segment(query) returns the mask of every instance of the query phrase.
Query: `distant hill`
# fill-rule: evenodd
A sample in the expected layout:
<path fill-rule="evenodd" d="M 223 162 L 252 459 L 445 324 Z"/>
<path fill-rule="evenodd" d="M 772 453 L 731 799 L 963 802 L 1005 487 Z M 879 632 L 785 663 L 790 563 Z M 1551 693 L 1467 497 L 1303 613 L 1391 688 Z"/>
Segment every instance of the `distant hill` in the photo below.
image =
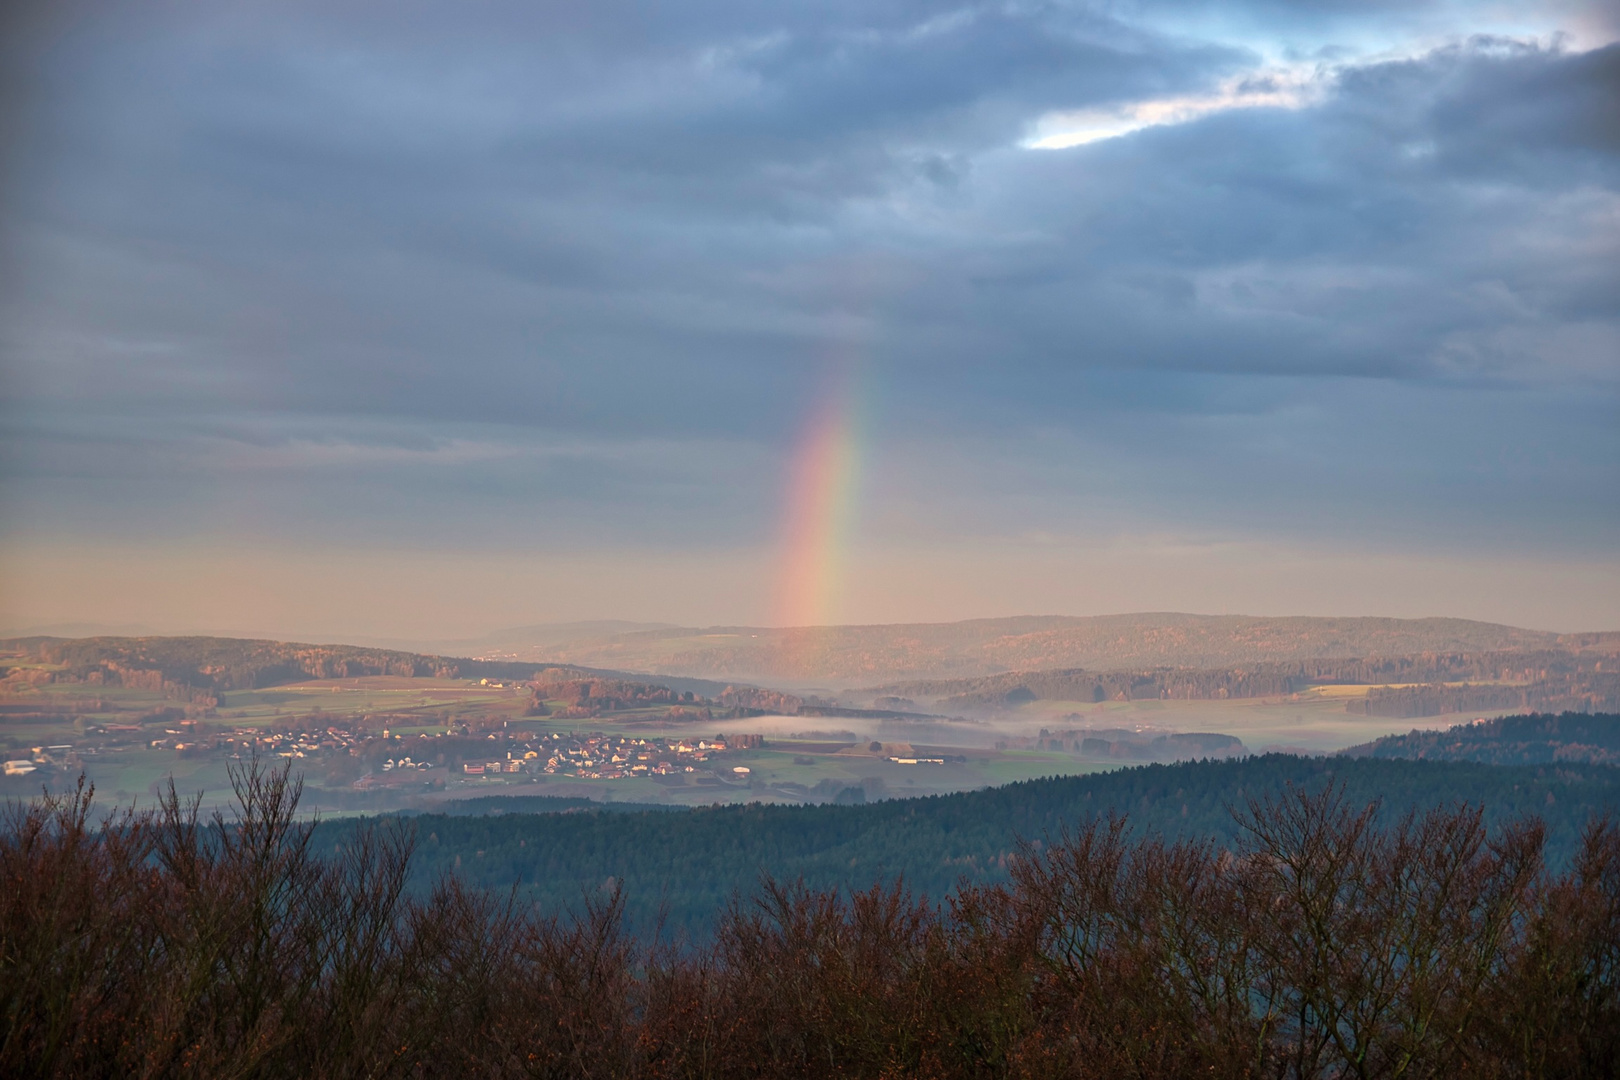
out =
<path fill-rule="evenodd" d="M 380 675 L 529 681 L 610 680 L 648 684 L 752 709 L 793 712 L 803 703 L 817 715 L 867 715 L 849 708 L 861 704 L 894 716 L 932 709 L 944 715 L 982 715 L 1030 701 L 1201 700 L 1282 695 L 1330 682 L 1374 687 L 1345 708 L 1378 716 L 1413 717 L 1459 711 L 1554 710 L 1603 711 L 1620 707 L 1620 634 L 1555 635 L 1458 620 L 1318 619 L 1145 615 L 1096 619 L 1028 618 L 937 624 L 784 630 L 658 630 L 616 634 L 589 644 L 530 649 L 533 658 L 457 657 L 351 645 L 208 637 L 31 637 L 0 640 L 0 682 L 18 665 L 49 664 L 48 681 L 141 688 L 194 704 L 216 704 L 220 693 L 314 680 Z M 851 675 L 894 674 L 916 668 L 986 668 L 1006 659 L 1036 665 L 1065 656 L 1090 657 L 1091 667 L 1030 667 L 949 678 L 911 675 L 880 685 L 850 691 Z M 757 684 L 812 686 L 843 683 L 835 700 L 759 691 Z M 1153 666 L 1127 666 L 1125 657 L 1153 657 Z M 729 674 L 733 669 L 775 668 L 762 675 Z M 1489 651 L 1460 648 L 1472 642 L 1491 643 Z"/>
<path fill-rule="evenodd" d="M 392 649 L 447 656 L 482 658 L 491 660 L 528 659 L 536 650 L 561 646 L 583 640 L 594 640 L 620 634 L 674 628 L 674 624 L 620 620 L 589 620 L 533 625 L 501 629 L 475 638 L 409 641 L 405 640 L 377 640 L 372 643 Z"/>
<path fill-rule="evenodd" d="M 1161 667 L 1210 668 L 1319 659 L 1560 648 L 1620 647 L 1620 635 L 1561 635 L 1460 619 L 1426 619 L 1217 616 L 1151 613 L 1092 617 L 1035 616 L 958 622 L 788 629 L 751 627 L 675 628 L 583 637 L 571 642 L 535 648 L 521 658 L 654 673 L 801 684 L 820 681 L 848 686 L 886 681 L 975 677 L 1005 672 L 1063 669 L 1117 670 Z"/>
<path fill-rule="evenodd" d="M 410 677 L 530 679 L 546 669 L 550 678 L 623 678 L 622 672 L 530 661 L 485 660 L 430 655 L 361 646 L 211 637 L 99 637 L 71 639 L 39 636 L 0 640 L 0 653 L 58 666 L 60 678 L 167 691 L 182 698 L 194 691 L 203 694 L 276 686 L 310 680 L 385 675 Z M 729 688 L 727 683 L 671 677 L 658 680 L 669 689 L 714 697 Z M 0 675 L 7 665 L 0 656 Z"/>
<path fill-rule="evenodd" d="M 1535 813 L 1549 825 L 1548 857 L 1554 864 L 1570 856 L 1589 817 L 1620 811 L 1620 769 L 1587 765 L 1506 768 L 1475 764 L 1266 756 L 1230 761 L 1153 765 L 1085 776 L 1044 779 L 965 793 L 846 806 L 739 806 L 629 813 L 556 805 L 557 813 L 506 813 L 485 817 L 425 813 L 416 818 L 415 887 L 427 889 L 441 874 L 454 870 L 470 883 L 502 891 L 517 885 L 547 910 L 573 906 L 609 881 L 623 883 L 631 922 L 646 929 L 664 913 L 675 928 L 702 926 L 735 893 L 749 894 L 763 873 L 820 887 L 857 886 L 903 877 L 911 888 L 938 898 L 962 880 L 1001 880 L 1020 840 L 1041 841 L 1108 812 L 1127 815 L 1133 827 L 1162 835 L 1232 842 L 1238 830 L 1230 809 L 1301 784 L 1313 791 L 1330 782 L 1341 783 L 1354 803 L 1380 801 L 1389 815 L 1464 802 L 1483 805 L 1492 824 Z M 335 821 L 321 826 L 319 844 L 339 843 L 353 822 Z"/>
<path fill-rule="evenodd" d="M 0 632 L 0 637 L 13 639 L 46 637 L 61 638 L 73 638 L 115 636 L 150 636 L 158 634 L 157 630 L 144 624 L 109 624 L 85 622 L 72 622 L 12 628 Z"/>
<path fill-rule="evenodd" d="M 1439 731 L 1415 730 L 1406 735 L 1390 736 L 1342 751 L 1346 757 L 1478 762 L 1508 765 L 1532 765 L 1571 763 L 1620 765 L 1620 715 L 1567 712 L 1559 715 L 1536 714 L 1485 719 Z"/>
<path fill-rule="evenodd" d="M 992 702 L 1009 691 L 1021 696 L 1087 700 L 1100 691 L 1108 697 L 1236 697 L 1284 692 L 1291 681 L 1418 683 L 1497 678 L 1529 683 L 1566 669 L 1613 682 L 1620 657 L 1620 632 L 1559 635 L 1467 620 L 1224 616 L 1144 614 L 1095 617 L 1025 617 L 946 623 L 803 628 L 670 628 L 617 631 L 624 623 L 577 623 L 502 632 L 532 644 L 475 658 L 360 646 L 196 636 L 19 637 L 0 640 L 0 650 L 61 666 L 69 677 L 118 678 L 120 672 L 155 672 L 163 684 L 212 691 L 256 688 L 303 680 L 366 675 L 531 678 L 539 668 L 561 666 L 591 677 L 653 676 L 670 688 L 714 697 L 729 684 L 872 686 L 877 695 Z M 1392 716 L 1434 714 L 1436 690 L 1402 690 L 1383 705 Z M 1538 704 L 1515 701 L 1463 703 L 1461 707 L 1486 709 Z"/>

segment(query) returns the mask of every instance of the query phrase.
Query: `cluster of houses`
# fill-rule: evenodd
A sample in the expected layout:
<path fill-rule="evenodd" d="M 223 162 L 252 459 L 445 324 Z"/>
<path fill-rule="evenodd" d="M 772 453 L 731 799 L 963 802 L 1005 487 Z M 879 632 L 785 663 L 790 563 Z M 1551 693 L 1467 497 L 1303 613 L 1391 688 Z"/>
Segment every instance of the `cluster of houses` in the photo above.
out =
<path fill-rule="evenodd" d="M 182 720 L 155 733 L 151 727 L 107 725 L 82 752 L 93 754 L 131 748 L 124 738 L 135 734 L 138 747 L 187 753 L 213 751 L 240 760 L 253 756 L 301 759 L 362 758 L 366 775 L 353 785 L 359 788 L 428 782 L 443 787 L 445 770 L 464 779 L 530 775 L 609 780 L 642 777 L 677 777 L 696 772 L 719 752 L 760 747 L 764 742 L 760 735 L 721 735 L 711 739 L 679 737 L 648 738 L 600 733 L 545 733 L 504 729 L 482 736 L 464 728 L 400 739 L 389 731 L 339 725 L 283 730 L 244 727 L 206 733 L 196 721 Z M 79 760 L 72 746 L 37 747 L 29 757 L 5 762 L 5 776 L 24 776 L 41 768 Z M 728 770 L 746 777 L 746 767 Z"/>
<path fill-rule="evenodd" d="M 137 749 L 172 750 L 184 756 L 214 750 L 239 760 L 256 755 L 301 758 L 341 753 L 361 755 L 370 735 L 334 726 L 324 730 L 275 732 L 257 728 L 238 728 L 231 732 L 205 732 L 196 720 L 179 720 L 154 732 L 151 727 L 135 724 L 106 724 L 90 731 L 80 743 L 32 748 L 26 759 L 14 753 L 4 764 L 4 776 L 25 776 L 42 769 L 71 773 L 84 767 L 85 758 Z"/>
<path fill-rule="evenodd" d="M 732 748 L 724 736 L 714 740 L 675 738 L 641 738 L 594 733 L 582 734 L 549 736 L 549 745 L 542 750 L 527 750 L 523 755 L 545 774 L 591 779 L 616 779 L 645 776 L 670 776 L 692 773 L 715 754 Z M 730 737 L 740 745 L 746 740 Z"/>
<path fill-rule="evenodd" d="M 520 733 L 509 741 L 503 756 L 468 757 L 449 765 L 463 777 L 488 778 L 510 775 L 542 775 L 584 779 L 622 779 L 642 777 L 674 777 L 694 773 L 717 754 L 730 750 L 762 746 L 760 735 L 718 736 L 713 740 L 697 738 L 644 738 L 612 734 L 571 732 L 536 735 Z M 431 768 L 431 763 L 404 756 L 382 760 L 380 769 L 386 773 Z"/>
<path fill-rule="evenodd" d="M 691 773 L 714 754 L 729 749 L 725 740 L 643 739 L 596 735 L 584 737 L 577 746 L 555 754 L 547 762 L 543 771 L 560 775 L 597 779 L 614 779 L 638 776 L 670 776 L 679 773 Z"/>
<path fill-rule="evenodd" d="M 321 731 L 292 731 L 279 733 L 247 728 L 235 730 L 234 737 L 223 740 L 227 748 L 234 750 L 233 756 L 240 756 L 243 751 L 254 751 L 287 758 L 298 758 L 335 753 L 360 753 L 369 736 L 365 733 L 333 726 Z"/>
<path fill-rule="evenodd" d="M 196 720 L 181 720 L 173 727 L 164 727 L 159 737 L 142 739 L 150 749 L 172 749 L 179 752 L 206 750 L 223 750 L 236 759 L 256 753 L 287 758 L 301 758 L 337 752 L 358 754 L 371 737 L 365 732 L 332 725 L 322 730 L 291 730 L 279 732 L 259 728 L 239 727 L 230 732 L 204 733 Z M 102 728 L 108 739 L 99 749 L 121 750 L 118 735 L 135 732 L 148 737 L 151 730 L 135 725 L 109 725 Z"/>

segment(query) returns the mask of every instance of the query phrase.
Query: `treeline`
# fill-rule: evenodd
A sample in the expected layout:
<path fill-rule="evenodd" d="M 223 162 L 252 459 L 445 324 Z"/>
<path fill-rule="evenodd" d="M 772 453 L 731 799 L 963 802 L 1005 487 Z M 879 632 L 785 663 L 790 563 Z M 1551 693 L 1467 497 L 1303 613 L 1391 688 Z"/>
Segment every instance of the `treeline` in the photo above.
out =
<path fill-rule="evenodd" d="M 652 705 L 694 704 L 701 700 L 690 692 L 679 693 L 665 686 L 637 683 L 618 679 L 568 678 L 567 673 L 553 670 L 538 673 L 531 690 L 530 715 L 556 715 L 563 718 L 597 717 L 604 713 Z M 547 704 L 554 701 L 562 703 L 555 710 Z"/>
<path fill-rule="evenodd" d="M 554 716 L 561 719 L 598 717 L 614 712 L 663 705 L 671 706 L 671 719 L 703 720 L 736 718 L 769 712 L 796 713 L 803 702 L 797 696 L 751 687 L 724 686 L 711 698 L 692 690 L 679 690 L 667 685 L 619 678 L 581 677 L 577 670 L 548 668 L 535 673 L 531 689 L 530 716 Z"/>
<path fill-rule="evenodd" d="M 1620 708 L 1620 659 L 1612 653 L 1544 649 L 1531 651 L 1468 653 L 1429 653 L 1407 656 L 1309 660 L 1214 669 L 1163 668 L 1119 671 L 1060 670 L 1011 672 L 970 679 L 926 680 L 893 684 L 862 691 L 882 699 L 927 698 L 944 711 L 1007 708 L 1037 700 L 1097 703 L 1118 700 L 1212 700 L 1290 695 L 1321 685 L 1374 685 L 1367 700 L 1347 703 L 1348 710 L 1376 716 L 1420 716 L 1475 709 L 1534 707 L 1601 709 Z M 1446 686 L 1471 680 L 1515 682 L 1510 686 Z M 1423 684 L 1411 687 L 1392 687 L 1379 684 Z"/>
<path fill-rule="evenodd" d="M 724 707 L 748 711 L 755 714 L 770 713 L 791 715 L 799 713 L 804 703 L 803 699 L 795 695 L 757 687 L 728 685 L 716 695 L 716 700 Z"/>
<path fill-rule="evenodd" d="M 1451 685 L 1436 683 L 1428 685 L 1372 688 L 1365 699 L 1346 701 L 1346 710 L 1352 713 L 1393 718 L 1415 718 L 1463 712 L 1517 709 L 1594 711 L 1620 708 L 1620 673 L 1556 674 L 1528 685 Z"/>
<path fill-rule="evenodd" d="M 919 892 L 940 900 L 962 881 L 992 883 L 1005 880 L 1021 839 L 1043 844 L 1079 823 L 1124 813 L 1140 834 L 1231 845 L 1240 839 L 1229 809 L 1253 797 L 1276 797 L 1286 790 L 1340 783 L 1351 799 L 1380 802 L 1393 818 L 1412 809 L 1459 801 L 1485 806 L 1488 824 L 1499 825 L 1529 813 L 1541 816 L 1548 829 L 1547 857 L 1561 867 L 1572 857 L 1587 820 L 1620 810 L 1620 769 L 1597 766 L 1498 768 L 1478 764 L 1266 755 L 1244 759 L 1141 766 L 1085 776 L 1057 777 L 941 796 L 876 801 L 860 805 L 752 805 L 703 807 L 669 813 L 507 813 L 483 817 L 424 814 L 416 817 L 419 841 L 411 888 L 425 893 L 442 874 L 454 872 L 473 885 L 498 891 L 516 888 L 524 899 L 555 910 L 612 881 L 624 886 L 627 922 L 639 930 L 663 922 L 686 933 L 702 933 L 713 911 L 768 873 L 820 889 L 858 888 L 901 877 Z M 321 825 L 317 842 L 329 852 L 346 843 L 354 823 L 337 820 Z"/>
<path fill-rule="evenodd" d="M 1022 673 L 970 682 L 978 685 L 935 698 L 935 707 L 946 711 L 1015 706 L 1038 699 L 1094 703 L 1117 700 L 1177 699 L 1194 700 L 1261 697 L 1290 694 L 1302 683 L 1299 677 L 1285 673 L 1240 670 L 1198 671 L 1160 669 L 1147 671 Z M 909 685 L 899 688 L 883 688 L 889 692 L 923 694 L 929 692 Z"/>
<path fill-rule="evenodd" d="M 63 666 L 58 679 L 157 689 L 151 680 L 203 690 L 222 691 L 261 688 L 304 680 L 379 675 L 454 677 L 460 670 L 454 661 L 402 652 L 337 645 L 325 645 L 204 637 L 107 638 L 77 639 L 24 639 L 0 643 L 40 662 Z"/>
<path fill-rule="evenodd" d="M 1482 762 L 1500 765 L 1575 763 L 1620 765 L 1620 715 L 1567 712 L 1559 715 L 1537 714 L 1503 717 L 1454 726 L 1444 731 L 1415 730 L 1406 735 L 1389 736 L 1341 752 L 1347 756 L 1389 759 L 1395 758 Z"/>
<path fill-rule="evenodd" d="M 1138 761 L 1169 760 L 1232 756 L 1246 753 L 1244 745 L 1238 737 L 1217 733 L 1198 732 L 1157 735 L 1124 729 L 1078 729 L 1050 730 L 1042 728 L 1037 737 L 1029 741 L 1036 749 L 1066 751 L 1091 757 L 1112 758 Z M 1010 746 L 1027 740 L 1009 741 Z"/>
<path fill-rule="evenodd" d="M 1047 848 L 1020 848 L 1003 883 L 967 887 L 940 906 L 893 885 L 850 894 L 770 881 L 712 915 L 712 931 L 701 944 L 627 936 L 618 888 L 601 890 L 572 918 L 471 889 L 452 876 L 420 898 L 407 890 L 413 841 L 401 823 L 355 832 L 342 850 L 320 855 L 311 828 L 296 822 L 297 789 L 285 775 L 240 774 L 238 814 L 206 823 L 172 792 L 160 810 L 93 824 L 88 791 L 10 808 L 0 841 L 0 1074 L 22 1077 L 180 1076 L 329 1077 L 453 1076 L 590 1078 L 1055 1077 L 1603 1077 L 1620 1057 L 1620 831 L 1608 822 L 1590 824 L 1567 871 L 1546 870 L 1541 826 L 1531 819 L 1488 830 L 1478 809 L 1440 809 L 1390 822 L 1337 787 L 1248 801 L 1234 816 L 1239 839 L 1230 846 L 1132 837 L 1119 819 L 1078 823 Z"/>

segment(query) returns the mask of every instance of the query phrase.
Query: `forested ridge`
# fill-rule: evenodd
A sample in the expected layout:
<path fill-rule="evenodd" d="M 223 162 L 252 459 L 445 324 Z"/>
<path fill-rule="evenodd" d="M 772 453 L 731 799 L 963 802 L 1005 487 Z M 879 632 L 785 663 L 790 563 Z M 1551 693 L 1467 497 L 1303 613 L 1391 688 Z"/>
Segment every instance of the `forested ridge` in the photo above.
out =
<path fill-rule="evenodd" d="M 76 639 L 37 637 L 0 640 L 0 649 L 27 659 L 60 667 L 55 676 L 63 680 L 158 689 L 216 692 L 262 688 L 309 680 L 386 675 L 420 678 L 478 678 L 561 681 L 615 678 L 622 673 L 563 665 L 437 656 L 357 646 L 211 637 L 107 637 Z M 663 679 L 664 689 L 719 693 L 730 687 L 701 680 Z"/>
<path fill-rule="evenodd" d="M 1440 730 L 1416 730 L 1404 735 L 1392 735 L 1342 751 L 1347 756 L 1390 759 L 1397 758 L 1436 761 L 1469 761 L 1505 765 L 1568 763 L 1620 764 L 1620 715 L 1567 712 L 1558 715 L 1540 714 L 1486 718 Z"/>
<path fill-rule="evenodd" d="M 413 819 L 419 843 L 412 886 L 425 891 L 442 874 L 454 872 L 471 884 L 503 891 L 517 885 L 522 895 L 549 908 L 577 906 L 605 886 L 621 886 L 631 926 L 649 927 L 661 917 L 684 930 L 700 929 L 735 893 L 752 890 L 763 873 L 819 888 L 856 887 L 902 877 L 911 889 L 939 899 L 962 881 L 1002 881 L 1021 840 L 1047 844 L 1067 830 L 1111 813 L 1124 815 L 1137 834 L 1234 843 L 1239 831 L 1232 812 L 1254 796 L 1273 796 L 1292 787 L 1315 790 L 1332 781 L 1362 805 L 1378 800 L 1386 817 L 1457 802 L 1483 806 L 1490 824 L 1538 814 L 1548 825 L 1548 858 L 1558 865 L 1568 860 L 1589 817 L 1620 808 L 1620 768 L 1586 765 L 1504 768 L 1475 764 L 1339 758 L 1306 758 L 1275 754 L 1239 760 L 1152 765 L 1091 775 L 1044 779 L 956 794 L 846 806 L 730 805 L 673 812 L 602 812 L 570 806 L 567 813 L 507 813 L 484 816 L 425 814 Z M 319 844 L 335 848 L 356 825 L 338 819 L 320 826 Z"/>

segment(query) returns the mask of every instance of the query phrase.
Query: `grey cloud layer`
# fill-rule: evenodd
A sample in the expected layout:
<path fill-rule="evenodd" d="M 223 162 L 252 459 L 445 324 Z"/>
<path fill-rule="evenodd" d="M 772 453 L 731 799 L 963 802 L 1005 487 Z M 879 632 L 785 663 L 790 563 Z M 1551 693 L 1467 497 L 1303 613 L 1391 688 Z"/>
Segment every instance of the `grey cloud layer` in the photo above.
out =
<path fill-rule="evenodd" d="M 1470 35 L 1403 59 L 1359 61 L 1324 44 L 1304 108 L 1235 109 L 1063 151 L 1022 149 L 1033 122 L 1049 112 L 1217 92 L 1226 81 L 1270 62 L 1243 36 L 1178 32 L 1176 6 L 683 5 L 680 9 L 601 4 L 559 15 L 530 8 L 374 8 L 200 7 L 159 25 L 101 11 L 38 39 L 25 140 L 6 195 L 5 457 L 13 529 L 84 529 L 115 491 L 129 523 L 218 519 L 222 508 L 274 503 L 278 516 L 231 511 L 244 528 L 333 528 L 358 538 L 389 533 L 430 505 L 484 537 L 538 530 L 559 545 L 628 534 L 683 544 L 768 536 L 776 517 L 781 459 L 833 365 L 854 360 L 872 393 L 869 491 L 926 512 L 867 516 L 874 529 L 1065 528 L 1103 502 L 1117 524 L 1294 532 L 1349 526 L 1425 544 L 1504 518 L 1503 543 L 1605 549 L 1619 516 L 1620 462 L 1620 46 L 1584 51 Z M 1233 24 L 1343 27 L 1379 17 L 1358 6 L 1232 9 Z M 949 466 L 952 437 L 994 459 L 984 474 Z"/>

